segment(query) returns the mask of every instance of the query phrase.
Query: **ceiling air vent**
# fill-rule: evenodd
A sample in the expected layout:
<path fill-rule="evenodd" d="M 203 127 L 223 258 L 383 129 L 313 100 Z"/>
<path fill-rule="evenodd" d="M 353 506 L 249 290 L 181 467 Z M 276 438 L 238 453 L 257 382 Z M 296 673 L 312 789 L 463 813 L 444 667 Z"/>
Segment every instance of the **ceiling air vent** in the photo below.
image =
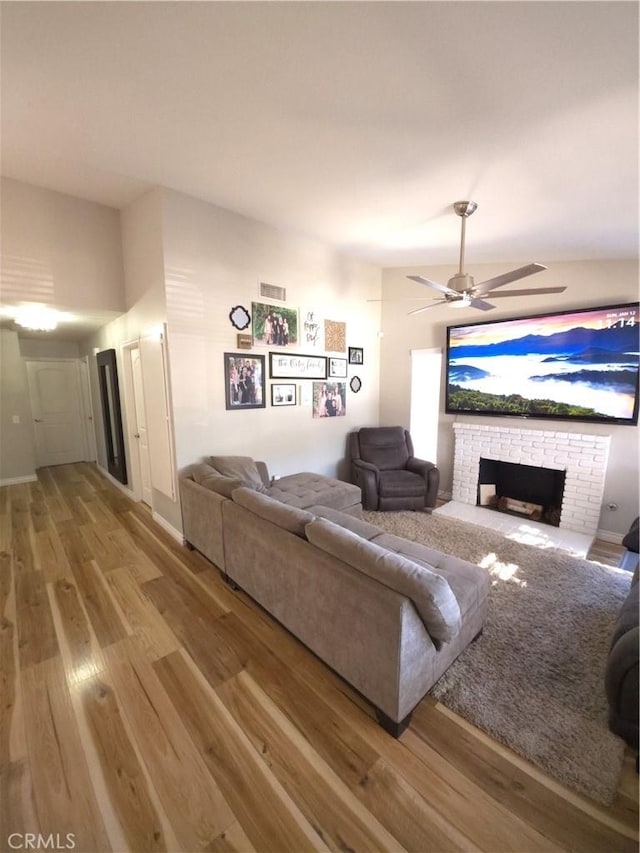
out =
<path fill-rule="evenodd" d="M 260 296 L 267 299 L 272 300 L 286 301 L 286 288 L 280 287 L 263 282 L 260 282 L 259 287 Z"/>

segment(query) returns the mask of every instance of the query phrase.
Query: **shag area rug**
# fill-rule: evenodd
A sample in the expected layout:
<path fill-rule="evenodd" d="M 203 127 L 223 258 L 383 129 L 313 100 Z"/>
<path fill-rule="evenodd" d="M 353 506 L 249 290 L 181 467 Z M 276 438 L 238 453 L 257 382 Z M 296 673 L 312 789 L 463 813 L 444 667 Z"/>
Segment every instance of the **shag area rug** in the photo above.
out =
<path fill-rule="evenodd" d="M 567 786 L 600 802 L 610 803 L 615 794 L 623 760 L 624 742 L 608 731 L 604 675 L 609 644 L 616 616 L 629 590 L 632 575 L 624 571 L 572 557 L 557 549 L 540 549 L 515 542 L 498 533 L 476 525 L 424 513 L 408 512 L 364 512 L 365 519 L 387 531 L 486 567 L 492 578 L 488 615 L 482 635 L 466 649 L 430 691 L 436 699 Z"/>

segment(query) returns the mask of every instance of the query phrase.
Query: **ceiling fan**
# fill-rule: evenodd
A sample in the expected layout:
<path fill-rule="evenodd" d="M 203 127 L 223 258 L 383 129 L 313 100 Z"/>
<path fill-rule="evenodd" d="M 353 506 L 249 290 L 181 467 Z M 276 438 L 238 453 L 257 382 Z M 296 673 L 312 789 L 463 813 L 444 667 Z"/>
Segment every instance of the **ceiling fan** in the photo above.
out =
<path fill-rule="evenodd" d="M 517 280 L 547 269 L 543 264 L 532 263 L 480 283 L 476 285 L 472 276 L 464 272 L 465 231 L 466 219 L 474 213 L 478 205 L 472 201 L 457 201 L 453 206 L 455 213 L 461 217 L 461 238 L 459 271 L 444 285 L 418 275 L 409 275 L 409 279 L 432 288 L 443 295 L 431 304 L 411 311 L 409 315 L 419 314 L 439 304 L 447 303 L 463 307 L 470 307 L 483 311 L 492 310 L 495 306 L 481 298 L 490 293 L 492 298 L 535 294 L 562 293 L 567 287 L 550 287 L 534 289 L 521 289 L 500 293 L 492 293 L 498 288 Z"/>

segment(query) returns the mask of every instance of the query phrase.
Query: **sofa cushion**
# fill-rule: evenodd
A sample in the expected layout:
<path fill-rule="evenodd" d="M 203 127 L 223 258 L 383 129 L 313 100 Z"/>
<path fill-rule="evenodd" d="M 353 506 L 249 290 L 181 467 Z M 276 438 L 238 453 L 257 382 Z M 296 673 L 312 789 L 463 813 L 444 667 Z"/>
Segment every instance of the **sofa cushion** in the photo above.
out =
<path fill-rule="evenodd" d="M 425 545 L 388 533 L 380 531 L 380 535 L 373 540 L 374 544 L 386 549 L 434 570 L 447 581 L 455 596 L 463 619 L 467 613 L 475 611 L 487 597 L 489 592 L 490 580 L 488 571 L 480 566 L 463 560 L 457 557 L 434 550 Z"/>
<path fill-rule="evenodd" d="M 270 496 L 284 503 L 306 509 L 311 506 L 322 505 L 342 510 L 360 504 L 361 494 L 359 487 L 326 476 L 308 472 L 302 472 L 297 474 L 287 475 L 275 481 L 269 491 Z"/>
<path fill-rule="evenodd" d="M 411 600 L 432 638 L 444 642 L 451 640 L 459 633 L 461 625 L 461 613 L 456 599 L 446 580 L 428 568 L 364 540 L 359 536 L 323 518 L 317 518 L 305 526 L 309 542 Z"/>
<path fill-rule="evenodd" d="M 268 490 L 263 481 L 255 462 L 251 457 L 241 456 L 211 456 L 210 462 L 214 469 L 224 476 L 230 477 L 240 481 L 240 484 L 263 494 L 267 494 Z"/>
<path fill-rule="evenodd" d="M 225 497 L 231 498 L 233 490 L 243 485 L 241 480 L 229 477 L 223 476 L 211 466 L 205 463 L 192 467 L 191 476 L 194 481 L 200 485 Z"/>
<path fill-rule="evenodd" d="M 242 487 L 234 489 L 232 496 L 234 502 L 279 527 L 300 537 L 305 539 L 305 526 L 315 518 L 311 513 L 302 509 L 284 504 L 267 496 L 256 492 L 249 488 Z M 274 559 L 277 559 L 277 554 L 274 554 Z"/>
<path fill-rule="evenodd" d="M 308 508 L 308 511 L 315 516 L 327 519 L 340 526 L 347 529 L 368 541 L 370 541 L 381 534 L 382 530 L 374 525 L 352 515 L 333 508 L 322 505 L 315 505 Z"/>

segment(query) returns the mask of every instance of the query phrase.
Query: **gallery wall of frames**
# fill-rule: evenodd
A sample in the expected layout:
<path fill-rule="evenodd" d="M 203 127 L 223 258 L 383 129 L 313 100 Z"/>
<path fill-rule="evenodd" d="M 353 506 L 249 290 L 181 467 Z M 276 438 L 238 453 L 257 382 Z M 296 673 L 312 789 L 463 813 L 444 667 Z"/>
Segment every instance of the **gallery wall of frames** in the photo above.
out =
<path fill-rule="evenodd" d="M 319 316 L 314 310 L 302 311 L 289 305 L 252 302 L 249 309 L 242 305 L 231 306 L 229 313 L 230 324 L 237 330 L 236 352 L 223 352 L 223 362 L 226 410 L 233 411 L 271 407 L 300 406 L 307 408 L 311 417 L 328 419 L 346 416 L 349 393 L 359 393 L 363 381 L 356 371 L 364 364 L 364 348 L 349 341 L 347 323 Z"/>

